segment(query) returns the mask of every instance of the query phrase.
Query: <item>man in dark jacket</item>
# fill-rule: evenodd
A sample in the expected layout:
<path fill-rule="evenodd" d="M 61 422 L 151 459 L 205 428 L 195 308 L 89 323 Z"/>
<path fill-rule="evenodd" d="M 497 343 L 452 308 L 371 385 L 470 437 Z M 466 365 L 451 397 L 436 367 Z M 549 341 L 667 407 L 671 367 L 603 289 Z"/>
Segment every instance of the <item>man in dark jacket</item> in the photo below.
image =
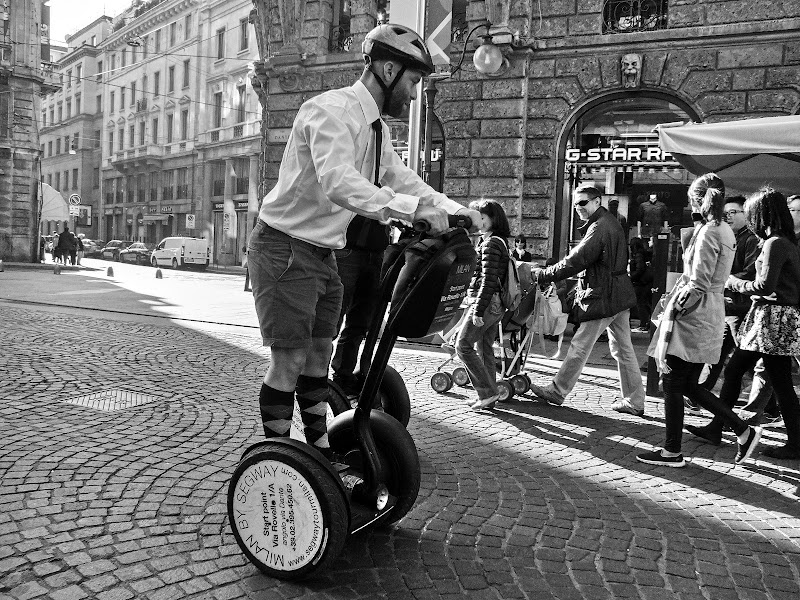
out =
<path fill-rule="evenodd" d="M 591 185 L 581 185 L 573 192 L 573 205 L 578 215 L 585 223 L 582 227 L 584 237 L 568 256 L 557 264 L 535 272 L 534 277 L 539 285 L 579 275 L 572 315 L 580 324 L 561 367 L 551 383 L 542 387 L 532 384 L 531 389 L 535 395 L 551 404 L 560 405 L 575 386 L 596 341 L 605 330 L 608 334 L 610 351 L 618 365 L 622 398 L 611 405 L 614 411 L 643 416 L 645 395 L 636 355 L 631 340 L 630 309 L 636 302 L 633 286 L 627 273 L 628 259 L 627 241 L 619 221 L 601 205 L 601 192 Z"/>
<path fill-rule="evenodd" d="M 74 234 L 69 229 L 68 225 L 64 224 L 62 233 L 59 237 L 58 245 L 65 264 L 67 264 L 68 258 L 72 265 L 76 264 L 77 243 Z"/>

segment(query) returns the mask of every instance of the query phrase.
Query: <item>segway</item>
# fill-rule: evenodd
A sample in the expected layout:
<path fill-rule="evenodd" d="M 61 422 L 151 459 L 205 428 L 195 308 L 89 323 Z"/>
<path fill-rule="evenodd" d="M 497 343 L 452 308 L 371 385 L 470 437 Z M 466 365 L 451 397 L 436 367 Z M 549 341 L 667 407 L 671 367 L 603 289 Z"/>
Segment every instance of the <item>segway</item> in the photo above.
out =
<path fill-rule="evenodd" d="M 467 216 L 451 217 L 451 229 L 438 236 L 418 235 L 400 245 L 394 245 L 383 266 L 382 293 L 378 311 L 382 318 L 391 302 L 384 330 L 370 361 L 356 408 L 341 413 L 328 424 L 328 439 L 337 459 L 332 463 L 312 446 L 289 438 L 272 438 L 247 448 L 230 481 L 227 500 L 228 516 L 236 542 L 250 561 L 268 576 L 288 580 L 304 578 L 330 565 L 342 550 L 348 535 L 379 524 L 391 524 L 402 518 L 415 503 L 420 487 L 420 464 L 414 440 L 398 420 L 373 408 L 393 346 L 399 336 L 417 338 L 442 330 L 465 296 L 476 260 L 475 251 L 464 228 L 472 226 Z"/>

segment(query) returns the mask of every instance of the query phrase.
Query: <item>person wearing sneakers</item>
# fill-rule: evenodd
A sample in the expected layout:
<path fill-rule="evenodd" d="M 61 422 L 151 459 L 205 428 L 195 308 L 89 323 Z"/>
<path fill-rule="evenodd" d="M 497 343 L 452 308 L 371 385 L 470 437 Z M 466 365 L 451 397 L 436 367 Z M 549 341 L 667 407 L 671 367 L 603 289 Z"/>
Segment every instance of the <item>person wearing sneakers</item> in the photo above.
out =
<path fill-rule="evenodd" d="M 616 217 L 601 206 L 601 192 L 591 185 L 582 184 L 573 192 L 573 206 L 583 222 L 584 237 L 565 259 L 547 268 L 534 270 L 533 279 L 540 285 L 560 281 L 581 273 L 576 291 L 572 316 L 581 324 L 572 339 L 567 355 L 552 382 L 545 386 L 531 385 L 531 391 L 539 398 L 551 404 L 561 405 L 576 384 L 594 345 L 602 333 L 607 331 L 610 351 L 618 366 L 622 399 L 612 403 L 612 410 L 643 417 L 645 395 L 637 358 L 631 341 L 630 308 L 636 304 L 635 292 L 627 271 L 628 263 L 628 245 L 622 227 Z"/>
<path fill-rule="evenodd" d="M 700 216 L 701 225 L 695 228 L 683 254 L 683 273 L 670 293 L 670 298 L 659 318 L 648 352 L 654 359 L 663 380 L 666 439 L 663 448 L 636 455 L 637 460 L 643 463 L 683 468 L 685 461 L 681 449 L 685 396 L 721 418 L 737 434 L 738 448 L 735 460 L 737 464 L 750 457 L 760 438 L 761 430 L 747 425 L 726 405 L 698 382 L 705 363 L 717 361 L 721 352 L 725 323 L 725 305 L 723 291 L 733 265 L 735 241 L 734 233 L 723 217 L 725 187 L 721 179 L 716 174 L 710 173 L 697 178 L 687 191 L 692 212 Z"/>
<path fill-rule="evenodd" d="M 333 251 L 345 247 L 347 227 L 357 214 L 384 223 L 394 219 L 410 223 L 419 219 L 429 222 L 434 235 L 448 229 L 448 214 L 467 214 L 476 224 L 479 215 L 434 190 L 404 164 L 391 145 L 388 126 L 381 120 L 381 113 L 398 118 L 406 116 L 420 79 L 434 71 L 431 56 L 422 38 L 408 27 L 385 23 L 368 32 L 362 45 L 366 68 L 354 86 L 325 92 L 303 103 L 296 116 L 284 152 L 275 187 L 263 198 L 258 221 L 250 236 L 247 252 L 252 291 L 264 345 L 271 347 L 270 364 L 259 393 L 259 408 L 266 438 L 288 436 L 296 397 L 307 442 L 332 459 L 327 436 L 328 369 L 342 301 L 343 290 Z"/>
<path fill-rule="evenodd" d="M 756 262 L 756 276 L 753 282 L 732 275 L 727 279 L 726 288 L 752 296 L 752 305 L 740 325 L 739 342 L 724 371 L 724 380 L 719 400 L 727 407 L 733 407 L 740 394 L 743 375 L 761 359 L 776 395 L 786 428 L 787 442 L 784 446 L 766 446 L 761 454 L 775 458 L 788 459 L 800 459 L 800 407 L 793 385 L 791 372 L 793 356 L 800 354 L 800 254 L 797 247 L 792 218 L 783 195 L 767 186 L 751 196 L 745 204 L 745 213 L 749 227 L 763 242 L 761 254 Z M 715 444 L 720 444 L 724 422 L 716 418 L 704 427 L 686 427 L 691 433 Z"/>
<path fill-rule="evenodd" d="M 500 292 L 508 273 L 508 262 L 511 258 L 506 240 L 511 233 L 507 217 L 501 205 L 493 200 L 482 200 L 471 203 L 470 207 L 480 212 L 478 228 L 482 236 L 476 250 L 481 258 L 468 288 L 467 301 L 467 315 L 456 338 L 456 353 L 463 362 L 473 386 L 478 395 L 478 400 L 470 406 L 475 410 L 490 408 L 499 400 L 499 391 L 496 382 L 493 343 L 497 335 L 497 325 L 503 317 L 503 308 L 500 297 Z"/>

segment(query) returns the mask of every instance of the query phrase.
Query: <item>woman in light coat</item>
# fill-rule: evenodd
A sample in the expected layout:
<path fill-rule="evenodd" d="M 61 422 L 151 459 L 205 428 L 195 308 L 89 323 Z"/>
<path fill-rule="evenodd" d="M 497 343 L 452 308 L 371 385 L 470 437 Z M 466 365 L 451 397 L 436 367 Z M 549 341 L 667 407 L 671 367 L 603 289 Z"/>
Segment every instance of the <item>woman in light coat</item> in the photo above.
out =
<path fill-rule="evenodd" d="M 688 195 L 692 211 L 701 217 L 684 252 L 684 270 L 658 323 L 648 354 L 654 357 L 662 377 L 665 398 L 666 440 L 663 449 L 637 455 L 639 462 L 676 467 L 686 465 L 681 450 L 685 396 L 724 419 L 737 435 L 739 446 L 735 461 L 739 463 L 751 455 L 760 437 L 760 429 L 748 427 L 731 409 L 698 383 L 704 364 L 719 361 L 724 331 L 724 287 L 734 259 L 735 237 L 731 229 L 723 219 L 724 183 L 714 174 L 706 174 L 695 180 L 689 189 Z"/>

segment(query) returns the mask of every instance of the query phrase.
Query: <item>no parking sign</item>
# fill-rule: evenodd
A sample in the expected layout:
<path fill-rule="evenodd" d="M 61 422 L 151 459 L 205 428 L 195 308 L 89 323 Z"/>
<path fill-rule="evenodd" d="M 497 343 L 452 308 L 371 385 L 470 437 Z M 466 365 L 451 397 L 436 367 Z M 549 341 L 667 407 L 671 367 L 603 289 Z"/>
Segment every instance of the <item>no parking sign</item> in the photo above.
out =
<path fill-rule="evenodd" d="M 195 227 L 196 216 L 193 214 L 187 214 L 186 217 L 186 229 L 194 229 Z"/>

